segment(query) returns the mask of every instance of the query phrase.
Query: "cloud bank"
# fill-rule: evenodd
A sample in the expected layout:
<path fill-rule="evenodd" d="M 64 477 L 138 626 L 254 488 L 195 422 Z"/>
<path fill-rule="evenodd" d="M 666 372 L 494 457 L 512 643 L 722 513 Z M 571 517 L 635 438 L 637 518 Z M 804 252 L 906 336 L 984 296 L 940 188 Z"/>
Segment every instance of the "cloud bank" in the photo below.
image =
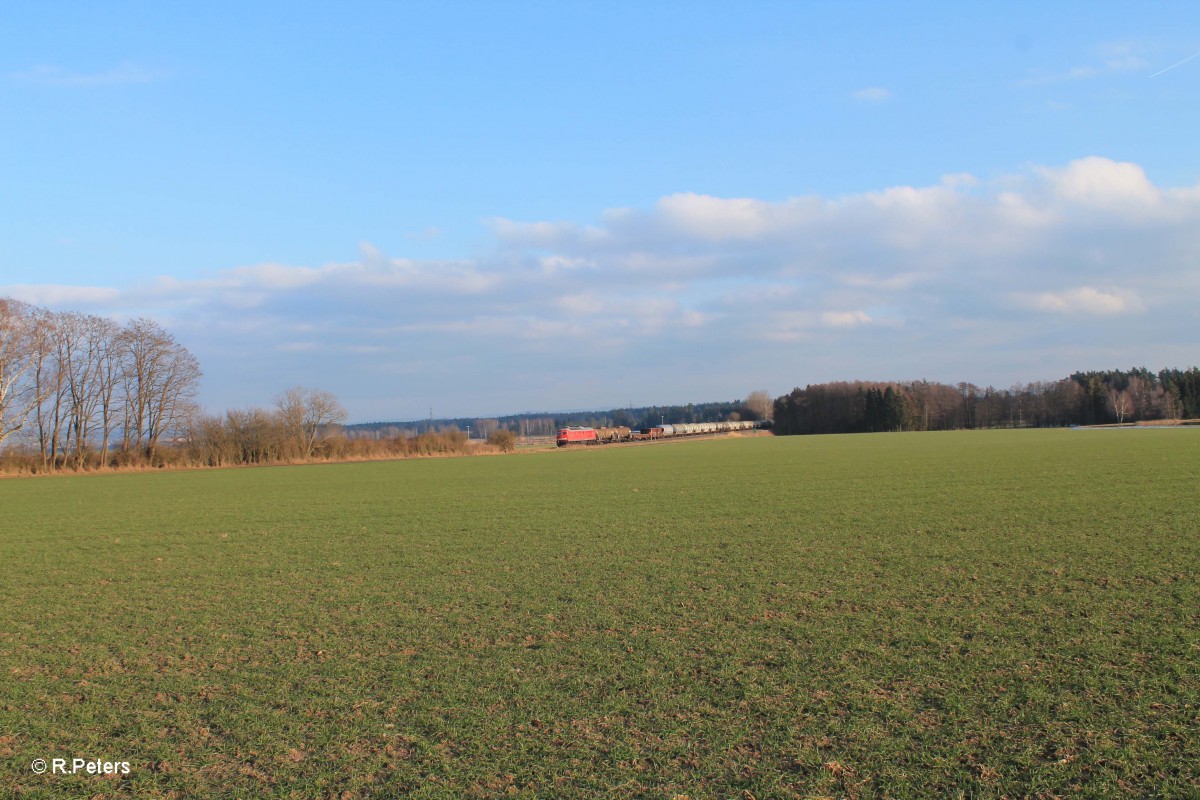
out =
<path fill-rule="evenodd" d="M 319 385 L 339 392 L 356 419 L 422 417 L 431 404 L 446 415 L 730 398 L 762 386 L 779 393 L 805 382 L 844 378 L 927 378 L 1004 384 L 1019 379 L 1055 378 L 1076 367 L 1184 364 L 1200 332 L 1200 187 L 1157 187 L 1138 165 L 1095 157 L 988 179 L 953 174 L 930 186 L 901 186 L 841 197 L 801 196 L 779 201 L 682 193 L 665 196 L 650 207 L 610 209 L 594 222 L 489 220 L 492 243 L 485 255 L 459 260 L 410 260 L 362 244 L 355 259 L 323 265 L 258 264 L 127 287 L 0 286 L 0 293 L 44 305 L 79 308 L 124 317 L 151 315 L 166 324 L 199 356 L 207 374 L 206 399 L 217 408 L 262 402 L 290 384 Z"/>

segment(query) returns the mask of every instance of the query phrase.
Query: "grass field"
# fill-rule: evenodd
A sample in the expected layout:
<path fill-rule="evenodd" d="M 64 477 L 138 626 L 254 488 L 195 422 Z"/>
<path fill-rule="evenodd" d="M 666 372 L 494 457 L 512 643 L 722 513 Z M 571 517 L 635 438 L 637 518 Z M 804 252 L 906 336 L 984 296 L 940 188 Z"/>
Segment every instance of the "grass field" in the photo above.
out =
<path fill-rule="evenodd" d="M 0 797 L 662 797 L 1197 797 L 1200 784 L 1200 430 L 983 432 L 737 439 L 484 458 L 0 481 Z M 57 758 L 130 762 L 128 776 L 36 775 L 31 761 Z"/>

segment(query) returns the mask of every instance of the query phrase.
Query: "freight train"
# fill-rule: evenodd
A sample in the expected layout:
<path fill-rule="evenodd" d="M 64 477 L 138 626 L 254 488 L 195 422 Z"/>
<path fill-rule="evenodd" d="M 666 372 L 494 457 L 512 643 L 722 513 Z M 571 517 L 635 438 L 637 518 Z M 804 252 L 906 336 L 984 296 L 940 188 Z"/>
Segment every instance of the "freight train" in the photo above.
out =
<path fill-rule="evenodd" d="M 628 441 L 664 439 L 703 434 L 720 433 L 753 429 L 762 427 L 762 423 L 753 421 L 727 421 L 721 422 L 666 424 L 638 430 L 623 426 L 613 427 L 566 427 L 558 431 L 556 442 L 559 447 L 570 445 L 593 445 Z"/>

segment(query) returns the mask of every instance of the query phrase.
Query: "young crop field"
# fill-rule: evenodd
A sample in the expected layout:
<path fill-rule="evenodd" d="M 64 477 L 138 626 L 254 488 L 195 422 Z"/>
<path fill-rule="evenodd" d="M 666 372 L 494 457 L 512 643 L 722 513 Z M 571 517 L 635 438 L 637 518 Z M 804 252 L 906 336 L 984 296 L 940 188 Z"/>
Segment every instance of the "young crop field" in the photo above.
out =
<path fill-rule="evenodd" d="M 1200 434 L 1198 430 L 1058 430 L 732 439 L 472 458 L 0 481 L 0 796 L 24 798 L 449 798 L 453 797 L 654 798 L 1196 797 L 1200 792 Z M 110 775 L 61 774 L 53 759 L 129 764 Z"/>

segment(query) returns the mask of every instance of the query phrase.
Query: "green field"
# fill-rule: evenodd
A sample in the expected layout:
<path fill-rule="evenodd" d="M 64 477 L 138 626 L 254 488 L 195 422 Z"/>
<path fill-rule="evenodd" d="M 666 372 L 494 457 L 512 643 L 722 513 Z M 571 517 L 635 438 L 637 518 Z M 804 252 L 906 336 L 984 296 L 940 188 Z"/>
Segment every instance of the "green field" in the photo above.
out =
<path fill-rule="evenodd" d="M 734 439 L 477 458 L 0 481 L 0 797 L 550 797 L 1197 797 L 1200 786 L 1200 430 L 978 432 Z M 31 761 L 58 757 L 131 763 L 128 776 L 34 775 Z"/>

